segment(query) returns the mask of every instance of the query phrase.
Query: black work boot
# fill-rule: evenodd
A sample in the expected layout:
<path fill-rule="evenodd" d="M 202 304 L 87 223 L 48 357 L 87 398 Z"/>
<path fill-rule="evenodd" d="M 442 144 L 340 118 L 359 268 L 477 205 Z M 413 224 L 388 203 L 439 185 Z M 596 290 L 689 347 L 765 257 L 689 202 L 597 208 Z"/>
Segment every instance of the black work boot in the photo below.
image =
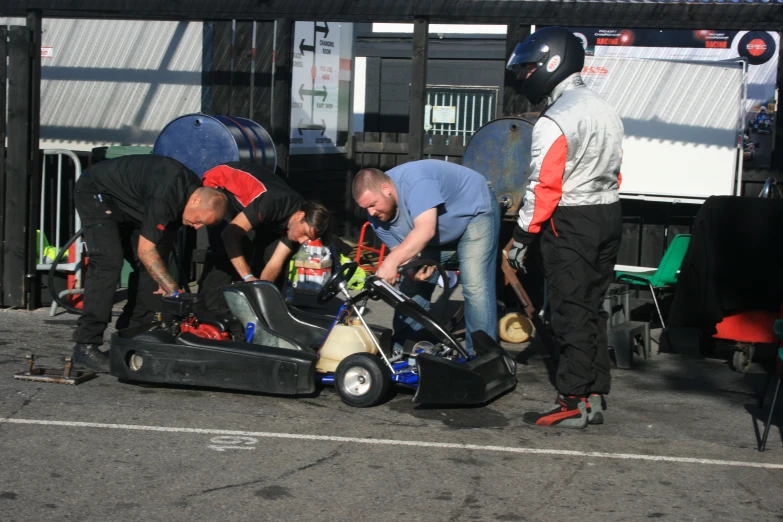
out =
<path fill-rule="evenodd" d="M 588 418 L 585 398 L 570 396 L 566 396 L 559 394 L 554 405 L 547 408 L 543 411 L 539 412 L 527 412 L 523 414 L 523 421 L 527 423 L 539 426 L 549 426 L 553 427 L 582 429 L 586 427 L 588 423 Z"/>
<path fill-rule="evenodd" d="M 587 400 L 587 405 L 588 423 L 591 424 L 604 424 L 604 410 L 606 410 L 606 402 L 604 396 L 600 394 L 591 393 Z"/>
<path fill-rule="evenodd" d="M 89 344 L 75 343 L 73 350 L 72 358 L 74 364 L 86 368 L 95 372 L 105 373 L 109 373 L 109 357 L 107 353 L 102 352 L 97 344 Z"/>

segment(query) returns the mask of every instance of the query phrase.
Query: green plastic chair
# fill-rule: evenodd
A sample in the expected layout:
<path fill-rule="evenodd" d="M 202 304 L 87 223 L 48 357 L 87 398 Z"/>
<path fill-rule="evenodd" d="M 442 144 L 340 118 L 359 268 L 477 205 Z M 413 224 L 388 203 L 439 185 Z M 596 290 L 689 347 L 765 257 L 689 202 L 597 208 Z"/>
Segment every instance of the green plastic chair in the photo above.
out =
<path fill-rule="evenodd" d="M 779 371 L 783 362 L 783 348 L 778 348 L 775 367 L 771 373 L 760 402 L 759 407 L 763 406 L 763 400 L 772 378 L 777 373 L 778 379 L 768 417 L 759 450 L 763 452 L 765 449 L 767 439 L 771 425 L 772 419 L 780 388 L 781 380 L 783 380 L 783 372 Z M 773 329 L 778 339 L 783 340 L 783 319 L 779 319 L 775 321 Z"/>
<path fill-rule="evenodd" d="M 653 271 L 635 272 L 616 272 L 616 281 L 620 283 L 627 283 L 639 286 L 646 286 L 650 289 L 662 327 L 666 328 L 659 304 L 656 292 L 675 285 L 679 271 L 688 248 L 691 236 L 687 234 L 679 234 L 674 237 L 665 252 L 657 269 Z"/>

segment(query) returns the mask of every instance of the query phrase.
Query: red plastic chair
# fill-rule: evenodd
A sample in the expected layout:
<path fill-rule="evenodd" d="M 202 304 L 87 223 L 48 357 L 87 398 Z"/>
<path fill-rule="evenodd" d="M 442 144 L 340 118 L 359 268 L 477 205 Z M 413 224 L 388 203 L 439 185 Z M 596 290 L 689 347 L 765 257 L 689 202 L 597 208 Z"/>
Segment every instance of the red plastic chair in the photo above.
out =
<path fill-rule="evenodd" d="M 362 226 L 359 238 L 355 260 L 356 263 L 367 272 L 372 273 L 376 271 L 378 266 L 383 262 L 386 250 L 385 244 L 382 244 L 380 249 L 364 245 L 366 229 L 371 223 L 367 222 Z M 363 265 L 361 262 L 362 251 L 366 251 L 378 254 L 379 256 L 378 262 L 376 266 L 368 265 Z"/>

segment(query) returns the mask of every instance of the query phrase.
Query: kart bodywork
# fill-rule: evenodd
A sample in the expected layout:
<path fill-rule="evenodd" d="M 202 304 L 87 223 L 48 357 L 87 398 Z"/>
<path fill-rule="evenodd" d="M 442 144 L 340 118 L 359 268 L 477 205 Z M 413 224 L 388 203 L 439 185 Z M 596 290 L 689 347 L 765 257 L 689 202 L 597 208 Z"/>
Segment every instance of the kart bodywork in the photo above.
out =
<path fill-rule="evenodd" d="M 356 266 L 354 262 L 342 266 L 324 286 L 318 300 L 323 304 L 340 292 L 346 298 L 335 318 L 305 312 L 286 305 L 277 287 L 270 283 L 257 281 L 224 286 L 221 290 L 229 312 L 217 315 L 199 311 L 196 296 L 186 295 L 165 299 L 158 320 L 149 327 L 119 331 L 111 337 L 110 373 L 124 381 L 208 387 L 286 395 L 311 394 L 320 385 L 334 385 L 345 403 L 359 407 L 375 405 L 386 398 L 391 384 L 416 389 L 412 402 L 424 404 L 483 404 L 516 386 L 515 361 L 483 331 L 473 334 L 475 354 L 471 355 L 425 310 L 395 288 L 374 276 L 367 278 L 365 289 L 352 297 L 345 287 Z M 396 313 L 412 318 L 424 327 L 418 339 L 406 342 L 403 349 L 393 349 L 391 329 L 367 324 L 362 312 L 368 300 L 382 300 L 394 308 Z"/>

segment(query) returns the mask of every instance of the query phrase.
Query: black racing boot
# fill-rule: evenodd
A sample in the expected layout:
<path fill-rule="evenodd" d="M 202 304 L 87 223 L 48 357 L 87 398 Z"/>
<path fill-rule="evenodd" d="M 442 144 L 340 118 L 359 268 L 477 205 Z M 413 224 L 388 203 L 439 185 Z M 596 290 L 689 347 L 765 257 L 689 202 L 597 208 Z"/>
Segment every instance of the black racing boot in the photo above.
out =
<path fill-rule="evenodd" d="M 600 394 L 590 394 L 587 400 L 586 408 L 587 407 L 588 424 L 604 424 L 604 415 L 603 411 L 606 410 L 606 402 L 604 396 Z"/>
<path fill-rule="evenodd" d="M 540 426 L 548 426 L 579 429 L 585 428 L 588 424 L 587 403 L 586 399 L 574 396 L 566 396 L 559 394 L 554 405 L 541 412 L 527 412 L 523 414 L 523 418 L 524 422 Z"/>
<path fill-rule="evenodd" d="M 74 364 L 84 367 L 95 372 L 105 373 L 109 373 L 109 357 L 107 353 L 102 352 L 97 344 L 87 344 L 77 343 L 74 345 L 72 358 Z"/>

